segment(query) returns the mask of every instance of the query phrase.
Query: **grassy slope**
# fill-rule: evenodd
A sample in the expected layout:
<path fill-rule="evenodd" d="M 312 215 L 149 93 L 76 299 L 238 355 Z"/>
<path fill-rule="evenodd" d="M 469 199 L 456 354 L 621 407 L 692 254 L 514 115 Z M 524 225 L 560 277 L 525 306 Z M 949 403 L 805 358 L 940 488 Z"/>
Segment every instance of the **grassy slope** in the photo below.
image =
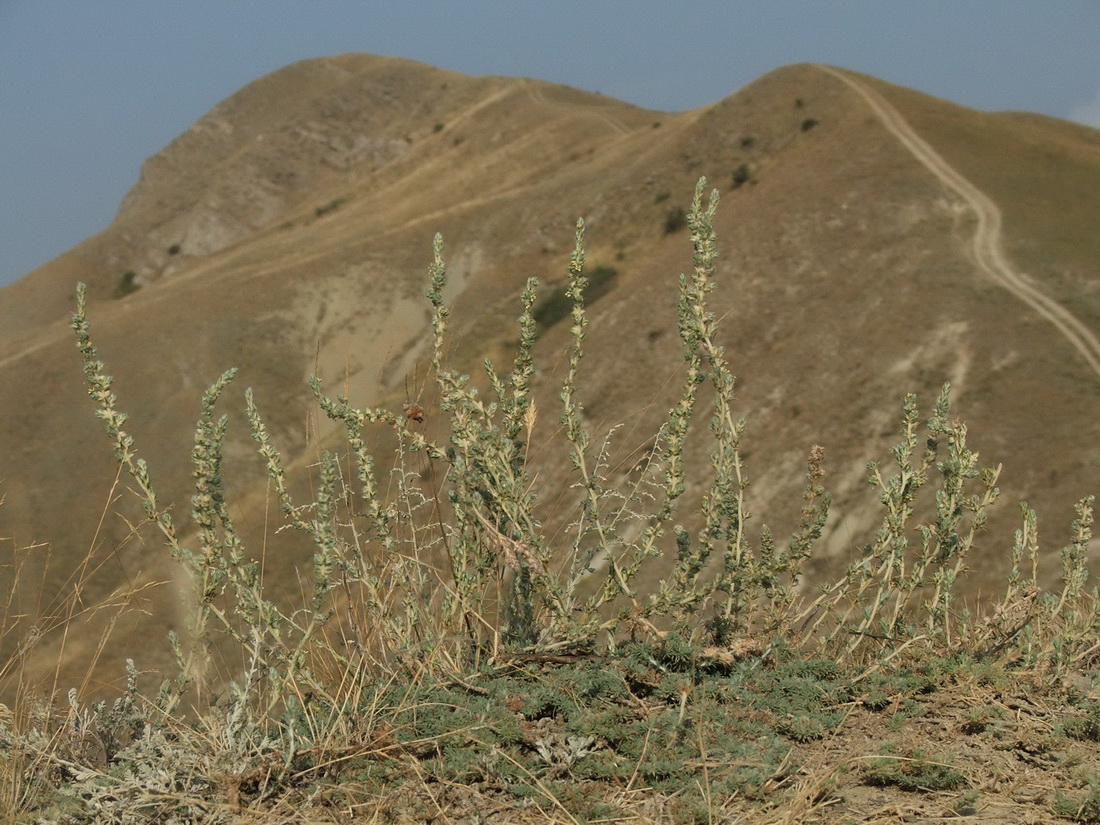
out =
<path fill-rule="evenodd" d="M 1093 228 L 1100 205 L 1100 154 L 1096 147 L 1096 131 L 1076 124 L 1020 113 L 981 114 L 908 90 L 879 83 L 880 88 L 922 135 L 957 169 L 997 203 L 1004 217 L 1004 246 L 1015 266 L 1093 330 L 1100 329 L 1100 295 L 1095 286 L 1100 269 L 1100 240 Z M 1013 344 L 994 356 L 1032 362 L 1036 367 L 1029 390 L 1007 392 L 992 382 L 982 389 L 987 399 L 976 399 L 979 417 L 986 410 L 1019 422 L 1016 437 L 1035 441 L 1027 432 L 1040 418 L 1051 423 L 1050 442 L 1044 433 L 1042 453 L 1063 455 L 1057 466 L 1009 458 L 1000 439 L 993 443 L 997 455 L 1005 457 L 1006 469 L 1022 481 L 1020 493 L 1031 500 L 1047 485 L 1072 478 L 1066 488 L 1074 491 L 1060 504 L 1050 501 L 1043 513 L 1055 525 L 1069 521 L 1069 499 L 1092 493 L 1095 477 L 1090 468 L 1099 460 L 1094 429 L 1076 424 L 1096 403 L 1100 390 L 1094 377 L 1081 369 L 1080 359 L 1032 312 L 1010 302 L 989 318 Z M 993 429 L 986 420 L 978 419 L 974 429 Z"/>
<path fill-rule="evenodd" d="M 970 280 L 954 234 L 966 230 L 925 177 L 833 83 L 803 66 L 772 75 L 725 102 L 682 116 L 655 115 L 554 87 L 529 88 L 501 78 L 475 85 L 466 101 L 478 114 L 422 117 L 413 149 L 361 182 L 326 186 L 288 207 L 279 220 L 119 302 L 105 300 L 115 277 L 98 251 L 86 264 L 69 259 L 18 289 L 50 296 L 64 315 L 73 276 L 99 278 L 95 324 L 139 442 L 169 500 L 185 511 L 191 429 L 200 392 L 225 367 L 240 362 L 282 446 L 292 453 L 303 493 L 318 447 L 303 450 L 308 423 L 302 377 L 317 365 L 334 386 L 346 369 L 355 400 L 399 405 L 408 392 L 403 370 L 426 354 L 426 316 L 419 309 L 428 234 L 439 228 L 450 241 L 459 360 L 471 370 L 485 350 L 507 356 L 517 289 L 528 273 L 559 281 L 574 215 L 590 217 L 590 263 L 614 263 L 621 273 L 616 290 L 593 306 L 587 380 L 581 391 L 588 421 L 597 429 L 625 419 L 622 451 L 645 447 L 654 422 L 671 404 L 680 357 L 675 342 L 672 274 L 690 267 L 684 237 L 663 235 L 663 220 L 700 172 L 725 189 L 719 232 L 726 258 L 714 299 L 752 428 L 746 454 L 757 507 L 782 537 L 793 528 L 805 449 L 827 438 L 837 507 L 825 544 L 841 559 L 874 529 L 863 463 L 884 458 L 896 438 L 896 408 L 905 389 L 920 390 L 927 402 L 945 376 L 958 384 L 959 407 L 991 460 L 1007 460 L 1006 485 L 1038 502 L 1057 536 L 1064 535 L 1073 497 L 1085 493 L 1090 458 L 1078 455 L 1095 400 L 1071 365 L 1047 353 L 1043 326 L 1010 318 L 1011 301 Z M 922 711 L 947 719 L 1002 677 L 978 671 L 946 677 L 929 699 L 899 688 L 888 711 L 857 705 L 845 727 L 807 751 L 779 724 L 777 754 L 792 746 L 808 775 L 768 774 L 757 793 L 829 784 L 817 760 L 850 767 L 843 788 L 817 801 L 846 798 L 856 821 L 881 821 L 916 797 L 901 794 L 881 803 L 858 781 L 866 757 L 877 754 L 876 725 L 895 717 L 900 746 L 960 752 L 967 784 L 981 789 L 994 806 L 1014 804 L 1013 780 L 1046 788 L 1027 803 L 1038 822 L 1051 810 L 1056 767 L 1076 754 L 1074 740 L 1038 741 L 1060 715 L 1084 714 L 1053 692 L 1032 727 L 990 727 L 970 737 L 943 736 L 915 721 Z M 29 333 L 44 348 L 6 368 L 13 386 L 28 387 L 27 414 L 7 424 L 13 450 L 42 473 L 10 493 L 2 514 L 18 526 L 21 544 L 61 506 L 74 532 L 55 538 L 55 588 L 86 550 L 114 475 L 86 404 L 68 332 L 59 324 Z M 955 131 L 939 123 L 950 106 L 897 92 L 896 104 L 931 141 L 1006 209 L 1012 250 L 1042 249 L 1034 258 L 1073 273 L 1097 256 L 1053 232 L 1054 221 L 1011 206 L 1025 190 L 1076 219 L 1054 172 L 998 191 L 1005 169 L 1020 169 L 1013 151 L 1032 158 L 1035 126 L 983 127 L 987 117 L 957 111 Z M 266 519 L 260 474 L 244 460 L 248 439 L 238 410 L 228 463 L 250 546 L 263 549 L 268 582 L 280 598 L 293 599 L 309 557 Z M 122 581 L 175 581 L 157 540 L 125 542 L 127 528 L 111 519 L 95 563 L 104 565 L 83 595 L 93 604 Z M 553 426 L 566 329 L 562 324 L 544 334 L 537 353 L 547 367 L 537 382 L 545 443 L 540 472 L 552 527 L 569 519 L 553 507 L 568 466 Z M 127 613 L 101 661 L 108 679 L 117 680 L 124 658 L 179 620 L 176 594 L 164 586 L 136 597 L 153 618 Z M 91 659 L 109 610 L 72 623 L 63 654 L 59 633 L 42 641 L 27 675 L 34 682 L 65 658 L 60 687 L 74 682 Z M 986 551 L 976 591 L 997 592 L 1015 513 L 1011 502 Z M 434 757 L 425 751 L 397 760 L 424 804 L 447 799 L 431 784 L 417 784 Z M 1001 778 L 980 775 L 1000 736 L 1020 738 Z M 542 724 L 553 743 L 576 719 L 542 717 L 511 709 L 516 724 Z M 1081 177 L 1090 168 L 1074 134 L 1052 140 Z M 559 770 L 542 764 L 534 734 L 514 741 L 528 772 Z M 681 709 L 672 693 L 635 712 L 645 725 Z M 1049 772 L 1028 779 L 1020 765 L 1036 747 L 1051 755 Z M 732 190 L 727 175 L 743 161 L 752 164 L 756 183 Z M 820 706 L 813 713 L 862 699 L 861 680 Z M 65 472 L 74 455 L 94 457 L 93 480 Z M 680 803 L 647 797 L 659 820 Z M 1041 425 L 1045 454 L 1038 465 L 1029 441 Z M 551 669 L 529 665 L 516 678 L 539 681 Z M 444 787 L 465 778 L 440 762 Z M 27 595 L 10 613 L 37 610 L 35 595 Z M 529 172 L 532 154 L 556 175 Z M 226 647 L 226 668 L 232 670 L 243 654 Z M 151 652 L 141 668 L 164 664 L 164 653 Z M 685 785 L 712 780 L 700 766 Z M 634 792 L 620 777 L 607 794 Z M 511 806 L 510 789 L 485 791 Z M 300 799 L 292 794 L 269 800 L 284 808 Z M 338 741 L 328 758 L 350 762 Z M 442 435 L 440 415 L 432 415 L 428 432 Z M 26 580 L 45 578 L 35 558 Z M 708 463 L 702 446 L 691 458 L 694 467 Z M 411 381 L 413 394 L 425 381 L 423 366 Z M 806 133 L 798 127 L 807 116 L 820 122 Z M 523 692 L 502 680 L 493 690 Z M 44 483 L 70 475 L 60 489 Z"/>
<path fill-rule="evenodd" d="M 226 642 L 239 647 L 243 667 L 224 695 L 201 689 L 215 674 L 188 666 L 189 680 L 153 692 L 131 664 L 128 689 L 111 704 L 82 705 L 76 692 L 60 713 L 25 690 L 1 716 L 0 793 L 13 821 L 111 822 L 378 821 L 627 821 L 881 822 L 964 816 L 981 821 L 1096 820 L 1095 776 L 1077 767 L 1090 751 L 1100 712 L 1087 670 L 1093 659 L 1096 597 L 1080 594 L 1089 524 L 1084 510 L 1063 590 L 1039 595 L 1025 572 L 1038 550 L 1021 541 L 1023 578 L 996 609 L 973 617 L 952 611 L 927 619 L 912 611 L 885 625 L 862 616 L 887 618 L 894 597 L 915 596 L 911 609 L 944 588 L 943 572 L 960 570 L 968 534 L 943 507 L 927 554 L 906 553 L 908 577 L 899 575 L 889 555 L 909 531 L 896 520 L 823 606 L 808 612 L 782 588 L 798 570 L 798 556 L 764 556 L 747 542 L 749 567 L 734 566 L 717 592 L 679 573 L 667 578 L 666 605 L 592 614 L 569 607 L 555 619 L 549 580 L 539 578 L 531 602 L 541 612 L 542 637 L 518 651 L 484 596 L 502 570 L 502 546 L 529 559 L 530 572 L 558 562 L 561 548 L 545 547 L 529 528 L 528 476 L 505 465 L 514 443 L 497 432 L 510 414 L 522 415 L 529 396 L 518 365 L 498 417 L 482 416 L 479 397 L 439 376 L 456 431 L 450 484 L 455 525 L 485 523 L 488 532 L 454 529 L 446 553 L 453 571 L 435 583 L 463 590 L 457 608 L 477 621 L 458 622 L 444 600 L 426 599 L 434 516 L 422 521 L 403 507 L 421 500 L 421 478 L 406 478 L 394 543 L 367 570 L 357 565 L 359 546 L 370 533 L 349 514 L 323 517 L 324 491 L 299 527 L 317 539 L 315 579 L 330 597 L 274 617 L 246 560 L 235 560 L 222 543 L 233 537 L 216 504 L 222 491 L 215 464 L 196 464 L 214 496 L 199 507 L 211 529 L 188 566 L 204 581 L 225 582 L 238 608 L 225 619 Z M 721 364 L 703 297 L 715 278 L 708 221 L 696 207 L 696 268 L 677 331 Z M 932 432 L 946 465 L 964 473 L 976 457 L 962 446 L 965 430 L 943 418 Z M 721 375 L 711 372 L 719 449 L 736 447 L 736 429 L 724 413 Z M 404 437 L 404 458 L 423 453 L 410 426 L 383 410 L 373 413 Z M 597 507 L 626 550 L 636 539 L 613 520 L 615 497 L 597 492 Z M 918 481 L 885 489 L 887 508 L 898 518 Z M 744 516 L 735 491 L 713 489 L 721 527 L 732 509 Z M 237 668 L 201 644 L 195 649 L 217 669 Z M 610 616 L 611 650 L 599 644 L 593 629 Z M 514 503 L 507 530 L 519 539 L 502 540 L 504 503 Z M 958 495 L 949 471 L 937 498 Z M 202 455 L 217 457 L 219 447 L 206 435 Z M 713 621 L 734 603 L 732 625 Z M 700 549 L 686 537 L 682 562 Z M 884 604 L 872 595 L 879 587 L 895 595 Z M 385 499 L 368 498 L 360 508 L 386 507 Z M 472 588 L 460 584 L 455 569 L 474 578 Z M 86 348 L 87 368 L 94 374 L 96 353 Z M 576 410 L 566 413 L 571 426 L 582 426 Z M 330 529 L 348 542 L 329 546 Z M 700 595 L 713 606 L 696 614 Z M 624 580 L 604 570 L 608 584 Z"/>

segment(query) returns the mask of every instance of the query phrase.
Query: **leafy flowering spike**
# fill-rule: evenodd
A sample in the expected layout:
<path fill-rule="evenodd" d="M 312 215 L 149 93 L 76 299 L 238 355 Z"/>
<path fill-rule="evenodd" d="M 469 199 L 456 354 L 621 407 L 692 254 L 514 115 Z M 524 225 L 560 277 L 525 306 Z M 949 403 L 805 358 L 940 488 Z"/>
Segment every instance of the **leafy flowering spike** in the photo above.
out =
<path fill-rule="evenodd" d="M 433 259 L 429 269 L 429 276 L 430 284 L 427 296 L 435 309 L 440 310 L 443 305 L 443 292 L 446 282 L 446 269 L 443 258 L 443 239 L 441 234 L 437 233 L 433 238 Z"/>

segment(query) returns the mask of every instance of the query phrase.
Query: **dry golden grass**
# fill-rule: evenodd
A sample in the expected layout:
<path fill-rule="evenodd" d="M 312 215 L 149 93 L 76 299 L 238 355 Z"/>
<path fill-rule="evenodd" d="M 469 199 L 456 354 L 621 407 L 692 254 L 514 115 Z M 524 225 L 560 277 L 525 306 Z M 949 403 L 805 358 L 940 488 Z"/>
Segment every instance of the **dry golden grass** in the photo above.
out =
<path fill-rule="evenodd" d="M 571 338 L 560 390 L 560 430 L 546 442 L 573 466 L 574 485 L 547 489 L 531 452 L 548 408 L 535 405 L 536 283 L 523 291 L 514 361 L 506 373 L 487 364 L 481 393 L 450 363 L 446 265 L 438 236 L 430 266 L 431 380 L 438 398 L 415 415 L 327 396 L 319 378 L 310 383 L 323 415 L 344 430 L 344 446 L 308 467 L 283 462 L 253 392 L 246 392 L 248 424 L 266 470 L 274 519 L 312 559 L 295 594 L 276 594 L 237 526 L 225 416 L 215 415 L 237 372 L 229 369 L 204 393 L 192 451 L 192 526 L 182 531 L 176 507 L 159 495 L 91 336 L 83 285 L 73 320 L 87 385 L 120 467 L 100 517 L 106 519 L 119 495 L 135 494 L 145 514 L 131 532 L 159 534 L 169 547 L 182 626 L 165 641 L 169 669 L 125 661 L 125 687 L 108 693 L 91 676 L 115 665 L 106 654 L 131 635 L 154 585 L 134 581 L 105 600 L 87 598 L 120 549 L 93 543 L 53 604 L 28 615 L 17 602 L 31 552 L 14 551 L 1 629 L 13 655 L 0 673 L 0 687 L 15 700 L 0 708 L 0 807 L 10 823 L 460 822 L 879 823 L 961 817 L 986 822 L 1098 821 L 1100 794 L 1090 756 L 1100 733 L 1096 632 L 1100 593 L 1087 587 L 1093 500 L 1081 499 L 1053 588 L 1039 580 L 1042 546 L 1030 509 L 1004 555 L 1009 571 L 997 598 L 960 604 L 974 549 L 986 538 L 1001 468 L 981 468 L 965 425 L 951 415 L 947 386 L 924 415 L 910 395 L 891 456 L 869 467 L 881 526 L 816 597 L 800 589 L 827 527 L 826 452 L 810 449 L 798 525 L 786 543 L 744 529 L 753 497 L 741 455 L 751 447 L 734 415 L 735 387 L 709 300 L 717 279 L 716 192 L 706 201 L 700 180 L 688 219 L 694 266 L 680 284 L 677 327 L 683 359 L 677 398 L 625 480 L 581 405 L 592 310 L 585 303 L 583 222 L 568 269 Z M 567 529 L 539 519 L 538 495 L 554 493 Z M 393 456 L 381 464 L 371 449 L 371 431 L 388 431 Z M 90 663 L 83 680 L 71 681 L 72 646 Z M 687 460 L 700 441 L 712 456 L 708 465 Z M 293 476 L 308 470 L 310 496 L 302 500 Z M 433 405 L 446 439 L 425 427 Z M 27 664 L 53 655 L 52 675 Z"/>
<path fill-rule="evenodd" d="M 604 816 L 583 806 L 605 800 L 622 821 L 897 822 L 945 816 L 977 790 L 971 821 L 1048 822 L 1060 792 L 1088 802 L 1087 743 L 1055 733 L 1062 717 L 1088 718 L 1095 662 L 1088 644 L 1080 644 L 1095 607 L 1088 597 L 1062 597 L 1058 547 L 1069 546 L 1072 507 L 1095 483 L 1098 385 L 1046 322 L 978 276 L 965 250 L 973 225 L 854 95 L 815 67 L 788 67 L 714 105 L 683 114 L 652 113 L 556 86 L 500 78 L 472 79 L 372 58 L 351 57 L 286 69 L 212 114 L 202 127 L 152 161 L 115 226 L 3 292 L 0 370 L 7 387 L 0 449 L 12 462 L 4 467 L 6 594 L 1 692 L 10 711 L 0 746 L 0 809 L 24 822 L 51 806 L 76 765 L 99 774 L 122 770 L 126 758 L 102 756 L 112 735 L 120 750 L 139 719 L 175 743 L 189 784 L 164 796 L 177 803 L 194 797 L 198 821 L 569 821 Z M 90 282 L 98 345 L 116 376 L 121 405 L 184 543 L 194 540 L 187 497 L 194 486 L 187 458 L 202 392 L 224 369 L 237 364 L 240 384 L 252 387 L 299 501 L 321 483 L 322 452 L 342 443 L 341 427 L 315 411 L 304 376 L 315 371 L 359 408 L 425 406 L 422 435 L 445 444 L 451 423 L 431 377 L 431 317 L 423 310 L 427 237 L 441 229 L 452 244 L 446 302 L 455 308 L 447 354 L 460 371 L 475 372 L 486 354 L 500 366 L 514 356 L 516 297 L 530 274 L 558 287 L 565 281 L 575 215 L 589 218 L 588 266 L 614 266 L 620 275 L 607 295 L 589 307 L 580 418 L 598 444 L 616 426 L 604 470 L 616 489 L 629 488 L 653 452 L 655 430 L 682 390 L 674 275 L 692 267 L 685 235 L 664 233 L 667 209 L 687 205 L 691 183 L 705 171 L 726 192 L 716 222 L 723 259 L 708 299 L 721 322 L 716 340 L 739 380 L 734 416 L 748 418 L 744 469 L 754 502 L 746 530 L 754 544 L 769 523 L 780 547 L 797 532 L 806 455 L 811 445 L 824 444 L 833 511 L 795 597 L 803 608 L 874 538 L 881 507 L 865 485 L 867 462 L 889 460 L 900 405 L 910 390 L 927 406 L 945 380 L 970 428 L 971 447 L 998 464 L 1002 503 L 976 542 L 950 612 L 946 657 L 971 642 L 967 660 L 928 693 L 895 691 L 883 707 L 858 692 L 872 677 L 893 677 L 920 659 L 927 635 L 849 677 L 844 724 L 804 743 L 788 719 L 769 719 L 787 754 L 760 783 L 765 800 L 716 790 L 710 749 L 705 743 L 690 759 L 696 772 L 680 791 L 655 791 L 635 759 L 626 778 L 550 787 L 535 739 L 514 742 L 493 769 L 518 772 L 529 790 L 517 794 L 440 764 L 442 736 L 392 747 L 380 709 L 362 703 L 379 670 L 349 665 L 349 644 L 381 633 L 368 611 L 347 594 L 317 641 L 332 648 L 311 661 L 310 680 L 292 673 L 284 692 L 271 693 L 259 678 L 247 702 L 235 704 L 224 683 L 248 671 L 248 646 L 230 635 L 214 637 L 206 690 L 191 689 L 170 716 L 158 704 L 158 686 L 176 667 L 172 649 L 162 640 L 191 621 L 194 589 L 142 517 L 141 500 L 113 485 L 118 469 L 82 391 L 70 334 L 61 321 L 71 309 L 73 283 Z M 1026 117 L 987 116 L 882 86 L 882 94 L 1007 216 L 1005 245 L 1020 265 L 1089 324 L 1098 316 L 1092 243 L 1098 166 L 1079 133 Z M 313 550 L 279 527 L 278 503 L 257 460 L 239 394 L 223 404 L 230 417 L 223 471 L 235 486 L 226 501 L 265 592 L 284 611 L 309 603 Z M 567 542 L 576 512 L 566 494 L 574 480 L 556 399 L 568 368 L 568 321 L 542 330 L 534 348 L 529 467 L 550 549 Z M 369 126 L 384 140 L 340 169 L 307 152 L 295 172 L 306 185 L 282 187 L 279 208 L 259 218 L 251 212 L 257 169 L 284 168 L 296 156 L 248 136 L 315 126 L 317 106 L 344 111 L 364 94 L 397 101 Z M 864 785 L 862 767 L 889 741 L 935 760 L 952 753 L 970 788 L 928 793 Z M 1016 502 L 1026 498 L 1044 515 L 1035 589 L 1023 586 L 1000 604 L 1019 520 Z M 289 738 L 279 717 L 256 713 L 252 728 L 231 724 L 231 710 L 320 696 L 342 712 L 306 717 L 309 745 Z M 698 708 L 689 692 L 630 700 L 641 721 Z M 528 663 L 519 669 L 492 646 L 485 662 L 518 679 L 515 694 L 547 678 L 554 662 Z M 141 674 L 132 717 L 109 715 L 132 658 Z M 382 796 L 349 774 L 382 761 L 400 779 Z M 729 639 L 722 658 L 741 663 L 729 645 L 742 644 L 765 672 L 770 640 Z M 148 284 L 120 301 L 112 298 L 122 271 L 136 267 Z M 443 459 L 409 461 L 408 473 L 436 483 L 443 477 Z M 392 429 L 371 430 L 368 447 L 385 457 L 400 436 Z M 1007 721 L 960 717 L 960 708 L 1005 707 Z M 446 645 L 425 658 L 442 670 L 462 659 Z M 365 126 L 349 116 L 330 119 L 339 140 Z M 203 142 L 226 119 L 241 143 Z M 685 463 L 709 467 L 709 445 L 688 446 Z M 489 598 L 480 613 L 482 629 L 492 637 L 497 611 Z M 226 205 L 209 215 L 202 195 L 214 186 Z M 734 187 L 731 172 L 748 163 L 754 182 Z M 404 686 L 420 690 L 427 676 L 402 672 Z M 233 229 L 220 247 L 208 218 Z M 648 589 L 673 567 L 670 560 L 643 582 Z M 689 486 L 684 503 L 698 505 L 703 485 Z M 914 521 L 928 520 L 934 505 L 919 503 Z M 832 650 L 845 651 L 853 636 L 835 638 Z"/>

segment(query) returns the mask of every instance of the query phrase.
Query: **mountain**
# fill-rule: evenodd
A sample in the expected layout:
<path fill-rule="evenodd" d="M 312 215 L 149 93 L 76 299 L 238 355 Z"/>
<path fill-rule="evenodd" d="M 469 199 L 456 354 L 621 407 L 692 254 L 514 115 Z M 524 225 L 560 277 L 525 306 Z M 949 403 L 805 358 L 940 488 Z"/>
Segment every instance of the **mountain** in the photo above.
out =
<path fill-rule="evenodd" d="M 404 60 L 345 54 L 298 63 L 259 79 L 220 104 L 146 164 L 110 227 L 0 292 L 0 375 L 2 381 L 0 552 L 12 580 L 3 653 L 15 652 L 33 624 L 42 632 L 22 661 L 29 673 L 83 674 L 98 659 L 97 678 L 118 678 L 122 659 L 166 662 L 165 630 L 179 625 L 186 598 L 178 570 L 128 491 L 88 399 L 69 324 L 76 281 L 87 282 L 93 335 L 161 497 L 185 525 L 190 508 L 190 453 L 201 393 L 229 366 L 241 371 L 220 405 L 230 416 L 225 474 L 248 546 L 276 595 L 298 593 L 311 553 L 279 526 L 243 412 L 241 390 L 250 386 L 300 489 L 306 492 L 321 448 L 335 443 L 336 428 L 317 412 L 306 379 L 314 372 L 360 405 L 423 402 L 429 436 L 446 437 L 427 375 L 431 336 L 425 290 L 434 232 L 446 241 L 454 363 L 474 374 L 485 357 L 508 364 L 523 283 L 536 275 L 549 291 L 564 281 L 577 217 L 585 217 L 588 270 L 606 275 L 603 294 L 593 301 L 579 397 L 597 434 L 616 424 L 615 456 L 643 452 L 676 394 L 683 360 L 676 332 L 676 275 L 691 268 L 691 245 L 676 220 L 701 175 L 722 193 L 716 221 L 721 257 L 712 303 L 737 383 L 754 532 L 766 522 L 780 539 L 795 528 L 809 447 L 822 444 L 833 509 L 808 585 L 819 584 L 871 538 L 881 514 L 865 465 L 890 460 L 906 392 L 915 392 L 926 415 L 944 381 L 984 463 L 1002 464 L 1000 505 L 974 555 L 971 598 L 1001 590 L 1022 500 L 1039 510 L 1045 576 L 1056 575 L 1076 500 L 1097 491 L 1100 462 L 1100 234 L 1100 134 L 1087 128 L 1031 114 L 978 112 L 855 73 L 810 64 L 782 67 L 709 107 L 676 114 L 648 111 L 601 96 L 533 79 L 462 76 Z M 539 334 L 535 386 L 543 441 L 554 440 L 569 330 L 560 322 Z M 572 480 L 564 451 L 544 450 L 536 474 L 551 525 L 568 520 L 553 508 Z M 44 617 L 57 612 L 74 618 L 55 627 Z M 688 463 L 707 464 L 706 448 L 698 447 Z"/>

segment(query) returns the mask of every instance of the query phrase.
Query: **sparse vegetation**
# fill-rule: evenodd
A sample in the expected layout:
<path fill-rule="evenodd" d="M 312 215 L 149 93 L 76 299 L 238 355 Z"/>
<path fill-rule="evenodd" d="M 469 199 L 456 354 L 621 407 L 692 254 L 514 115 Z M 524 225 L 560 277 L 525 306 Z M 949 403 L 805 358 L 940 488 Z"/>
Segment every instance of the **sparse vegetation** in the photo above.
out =
<path fill-rule="evenodd" d="M 913 395 L 902 402 L 900 438 L 887 464 L 869 464 L 869 479 L 882 505 L 881 522 L 839 577 L 802 590 L 803 568 L 819 545 L 829 514 L 824 450 L 809 446 L 796 527 L 786 541 L 748 523 L 750 487 L 741 453 L 746 423 L 736 412 L 734 376 L 707 303 L 717 266 L 716 200 L 701 180 L 683 222 L 690 232 L 694 267 L 679 279 L 677 326 L 684 365 L 678 395 L 652 439 L 652 448 L 625 482 L 610 474 L 615 429 L 597 441 L 579 401 L 590 304 L 619 274 L 605 265 L 585 274 L 584 222 L 579 222 L 565 285 L 540 301 L 535 278 L 521 292 L 516 354 L 507 374 L 485 362 L 486 398 L 446 360 L 450 311 L 443 298 L 448 275 L 440 236 L 434 241 L 427 296 L 432 314 L 431 369 L 449 433 L 437 443 L 417 423 L 382 406 L 361 408 L 310 379 L 317 406 L 344 434 L 343 445 L 316 456 L 312 501 L 295 501 L 286 463 L 250 390 L 243 392 L 246 417 L 282 520 L 314 553 L 300 601 L 287 605 L 265 590 L 260 556 L 238 534 L 222 462 L 229 417 L 215 413 L 237 374 L 229 368 L 204 394 L 194 437 L 191 523 L 160 499 L 92 340 L 83 285 L 72 321 L 88 387 L 119 464 L 145 509 L 144 530 L 157 532 L 190 583 L 191 623 L 168 638 L 176 669 L 150 690 L 137 663 L 128 663 L 126 687 L 114 701 L 91 703 L 75 689 L 52 705 L 25 688 L 15 709 L 0 707 L 0 805 L 15 823 L 191 823 L 475 820 L 474 812 L 506 822 L 637 820 L 807 822 L 841 800 L 836 790 L 844 775 L 907 793 L 960 790 L 953 809 L 975 805 L 979 781 L 960 766 L 962 754 L 908 745 L 885 753 L 878 747 L 883 727 L 908 742 L 914 725 L 944 693 L 1002 689 L 1027 679 L 1039 687 L 1094 659 L 1099 597 L 1085 590 L 1093 500 L 1080 501 L 1057 588 L 1045 593 L 1036 578 L 1039 549 L 1035 512 L 1023 507 L 1004 594 L 988 605 L 960 609 L 953 594 L 996 500 L 999 467 L 981 468 L 944 388 L 923 422 Z M 571 339 L 561 369 L 560 411 L 539 411 L 531 401 L 536 334 L 569 316 Z M 543 429 L 560 426 L 558 445 L 575 471 L 571 491 L 542 491 L 528 452 Z M 814 769 L 808 750 L 860 719 L 871 720 L 875 745 L 844 763 Z M 1097 822 L 1096 780 L 1085 798 L 1061 792 L 1045 803 L 1057 816 Z M 1063 721 L 1064 743 L 1095 739 L 1095 706 Z M 545 494 L 573 513 L 568 532 L 546 531 L 538 496 Z M 685 444 L 703 438 L 711 450 L 709 466 L 686 466 Z M 371 454 L 382 431 L 395 445 L 392 457 Z M 969 716 L 967 736 L 986 736 L 986 717 Z M 18 656 L 0 674 L 19 680 Z M 697 507 L 689 506 L 688 485 L 703 491 Z M 240 667 L 214 651 L 234 647 Z"/>
<path fill-rule="evenodd" d="M 807 118 L 802 121 L 800 128 L 802 132 L 807 132 L 814 128 L 820 122 L 814 118 Z"/>
<path fill-rule="evenodd" d="M 1085 715 L 1066 718 L 1061 722 L 1060 731 L 1065 735 L 1080 740 L 1100 742 L 1100 702 L 1090 702 L 1084 707 Z"/>
<path fill-rule="evenodd" d="M 1076 793 L 1068 793 L 1060 789 L 1056 791 L 1055 798 L 1052 808 L 1053 813 L 1060 818 L 1082 823 L 1100 823 L 1100 784 L 1095 773 L 1088 775 L 1086 780 L 1087 790 L 1084 794 Z"/>
<path fill-rule="evenodd" d="M 742 163 L 731 173 L 731 182 L 732 188 L 736 189 L 743 185 L 751 181 L 751 170 L 747 164 Z"/>

